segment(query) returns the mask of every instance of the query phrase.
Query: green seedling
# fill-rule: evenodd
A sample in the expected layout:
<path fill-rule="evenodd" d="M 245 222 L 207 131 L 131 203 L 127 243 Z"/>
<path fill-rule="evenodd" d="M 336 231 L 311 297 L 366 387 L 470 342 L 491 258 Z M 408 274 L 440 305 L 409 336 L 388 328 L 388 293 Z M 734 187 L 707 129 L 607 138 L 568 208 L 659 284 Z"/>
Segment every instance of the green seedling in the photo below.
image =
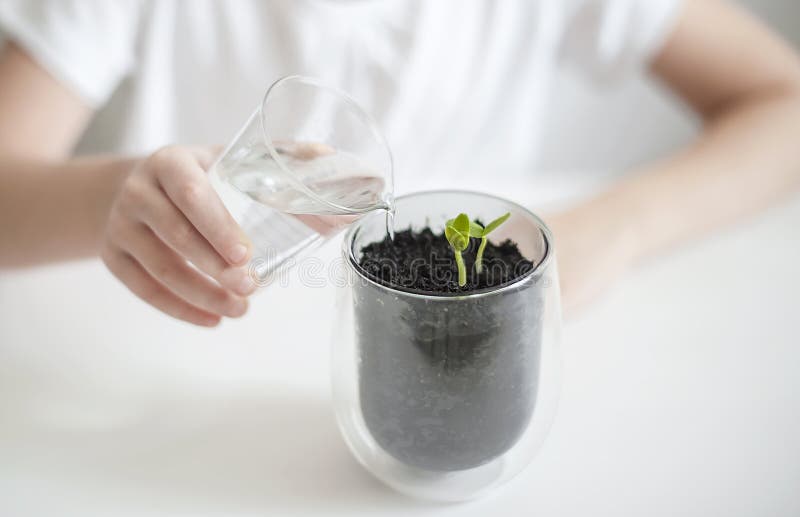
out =
<path fill-rule="evenodd" d="M 458 286 L 463 287 L 466 283 L 466 270 L 463 259 L 462 253 L 469 245 L 472 226 L 471 222 L 467 214 L 461 213 L 454 219 L 447 221 L 445 228 L 445 235 L 453 250 L 458 270 Z"/>
<path fill-rule="evenodd" d="M 467 214 L 461 213 L 455 218 L 447 221 L 445 227 L 445 235 L 453 250 L 458 268 L 459 279 L 458 284 L 462 288 L 466 283 L 466 270 L 463 259 L 462 253 L 468 246 L 470 241 L 470 237 L 479 238 L 481 241 L 476 256 L 475 265 L 477 274 L 482 273 L 482 265 L 483 255 L 488 241 L 487 236 L 508 220 L 511 214 L 507 213 L 491 222 L 485 227 L 474 221 L 470 220 Z"/>
<path fill-rule="evenodd" d="M 478 233 L 470 232 L 472 236 L 480 238 L 481 240 L 476 256 L 475 265 L 476 271 L 479 275 L 482 271 L 483 265 L 482 263 L 484 251 L 488 241 L 487 236 L 496 229 L 508 220 L 511 214 L 507 213 L 502 216 L 489 223 L 485 228 L 482 227 L 476 223 L 474 223 L 478 230 Z"/>

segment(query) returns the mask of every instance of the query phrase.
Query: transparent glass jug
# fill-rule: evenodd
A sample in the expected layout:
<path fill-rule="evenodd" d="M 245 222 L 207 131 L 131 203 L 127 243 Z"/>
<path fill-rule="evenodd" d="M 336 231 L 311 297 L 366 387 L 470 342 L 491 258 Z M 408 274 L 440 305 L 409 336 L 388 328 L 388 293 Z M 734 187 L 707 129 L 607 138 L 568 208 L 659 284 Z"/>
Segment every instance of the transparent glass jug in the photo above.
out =
<path fill-rule="evenodd" d="M 253 257 L 250 266 L 254 279 L 263 286 L 279 266 L 290 264 L 301 254 L 334 235 L 363 214 L 376 210 L 391 210 L 393 186 L 392 158 L 388 146 L 371 117 L 345 92 L 320 84 L 316 79 L 290 75 L 274 83 L 245 125 L 209 170 L 210 181 L 226 206 L 253 243 Z"/>
<path fill-rule="evenodd" d="M 369 278 L 358 264 L 362 247 L 385 236 L 383 219 L 370 213 L 350 227 L 344 238 L 342 253 L 344 277 L 338 286 L 336 327 L 332 340 L 332 383 L 335 411 L 341 432 L 356 458 L 375 476 L 398 491 L 420 498 L 439 501 L 460 501 L 475 498 L 512 478 L 529 463 L 543 442 L 555 415 L 560 383 L 560 299 L 552 234 L 539 218 L 519 205 L 485 194 L 456 191 L 432 191 L 397 198 L 396 227 L 442 231 L 446 220 L 468 207 L 471 215 L 486 221 L 509 211 L 512 217 L 490 236 L 492 243 L 512 238 L 535 267 L 516 280 L 498 288 L 462 295 L 440 295 L 388 287 Z"/>

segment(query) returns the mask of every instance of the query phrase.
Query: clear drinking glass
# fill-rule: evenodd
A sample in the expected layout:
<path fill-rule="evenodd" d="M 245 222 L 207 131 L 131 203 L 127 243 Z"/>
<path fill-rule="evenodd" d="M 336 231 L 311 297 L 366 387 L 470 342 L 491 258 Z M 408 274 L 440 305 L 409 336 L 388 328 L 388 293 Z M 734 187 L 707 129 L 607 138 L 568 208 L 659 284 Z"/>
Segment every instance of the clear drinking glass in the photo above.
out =
<path fill-rule="evenodd" d="M 250 272 L 261 282 L 266 282 L 277 268 L 335 234 L 363 214 L 375 210 L 391 210 L 393 186 L 392 157 L 387 144 L 371 117 L 345 92 L 320 84 L 317 80 L 299 76 L 289 76 L 274 82 L 243 128 L 209 170 L 210 180 L 228 209 L 252 241 L 254 253 Z"/>
<path fill-rule="evenodd" d="M 489 237 L 492 242 L 514 239 L 523 255 L 534 263 L 534 268 L 510 284 L 465 295 L 441 295 L 388 287 L 369 278 L 358 265 L 360 250 L 367 244 L 385 237 L 384 223 L 378 214 L 367 215 L 349 228 L 342 249 L 344 277 L 338 286 L 336 327 L 332 344 L 332 370 L 334 407 L 341 432 L 355 457 L 375 476 L 398 491 L 420 498 L 439 501 L 462 501 L 482 495 L 522 471 L 540 448 L 554 418 L 560 383 L 559 335 L 561 322 L 558 280 L 552 236 L 545 224 L 527 209 L 502 199 L 478 193 L 436 190 L 397 198 L 396 227 L 442 231 L 446 220 L 464 210 L 486 222 L 508 211 L 512 217 Z"/>

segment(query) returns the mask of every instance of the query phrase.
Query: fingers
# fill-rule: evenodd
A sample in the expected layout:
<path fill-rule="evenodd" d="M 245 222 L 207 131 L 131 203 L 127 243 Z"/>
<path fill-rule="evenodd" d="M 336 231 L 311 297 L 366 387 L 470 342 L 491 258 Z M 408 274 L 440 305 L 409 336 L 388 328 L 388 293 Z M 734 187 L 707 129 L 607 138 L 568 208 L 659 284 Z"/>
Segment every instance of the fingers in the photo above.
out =
<path fill-rule="evenodd" d="M 157 281 L 132 257 L 121 250 L 115 249 L 104 254 L 103 260 L 110 271 L 138 297 L 155 308 L 175 318 L 197 325 L 212 327 L 217 325 L 221 317 L 193 306 L 170 291 Z"/>
<path fill-rule="evenodd" d="M 220 155 L 224 148 L 222 145 L 212 145 L 208 146 L 192 146 L 185 148 L 194 155 L 202 169 L 206 171 L 213 165 L 214 161 Z"/>
<path fill-rule="evenodd" d="M 209 313 L 232 317 L 242 316 L 247 310 L 246 300 L 233 294 L 216 284 L 207 277 L 191 267 L 177 253 L 167 246 L 146 226 L 140 225 L 132 230 L 126 237 L 123 249 L 135 258 L 148 273 L 176 295 L 191 304 Z"/>
<path fill-rule="evenodd" d="M 203 167 L 209 166 L 217 155 L 214 149 L 169 147 L 161 150 L 136 165 L 120 187 L 111 208 L 103 237 L 103 258 L 110 270 L 139 297 L 167 314 L 198 325 L 213 326 L 219 323 L 222 316 L 239 317 L 247 311 L 247 302 L 243 297 L 253 292 L 256 286 L 243 266 L 249 258 L 250 248 L 247 238 L 225 208 L 205 174 Z"/>
<path fill-rule="evenodd" d="M 157 180 L 169 198 L 214 249 L 231 265 L 243 265 L 250 257 L 250 243 L 225 207 L 208 180 L 198 158 L 191 151 L 184 148 L 166 148 L 152 155 L 151 161 Z"/>
<path fill-rule="evenodd" d="M 253 293 L 257 286 L 251 278 L 246 268 L 230 266 L 189 221 L 165 196 L 154 195 L 151 202 L 143 212 L 141 216 L 143 222 L 166 244 L 180 255 L 196 266 L 199 270 L 213 278 L 223 286 L 242 296 L 246 296 Z"/>
<path fill-rule="evenodd" d="M 278 141 L 277 141 L 273 143 L 277 152 L 283 154 L 288 154 L 294 158 L 307 161 L 318 157 L 336 153 L 335 149 L 327 144 L 315 142 Z"/>

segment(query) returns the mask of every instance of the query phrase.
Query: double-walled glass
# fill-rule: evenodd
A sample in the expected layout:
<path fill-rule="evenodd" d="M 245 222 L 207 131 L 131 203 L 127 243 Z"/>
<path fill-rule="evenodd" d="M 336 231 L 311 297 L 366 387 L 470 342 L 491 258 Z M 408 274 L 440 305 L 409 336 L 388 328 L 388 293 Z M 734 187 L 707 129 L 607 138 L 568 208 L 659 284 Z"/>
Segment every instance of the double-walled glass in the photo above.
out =
<path fill-rule="evenodd" d="M 499 198 L 471 192 L 441 191 L 414 194 L 397 198 L 396 227 L 442 231 L 445 221 L 462 211 L 486 222 L 508 211 L 512 217 L 491 235 L 492 243 L 512 238 L 534 266 L 518 279 L 503 286 L 465 295 L 438 295 L 388 287 L 366 276 L 358 264 L 361 247 L 386 236 L 385 222 L 379 214 L 369 214 L 349 228 L 342 247 L 345 277 L 338 287 L 337 327 L 333 335 L 333 395 L 339 428 L 355 457 L 375 476 L 399 491 L 419 498 L 442 501 L 460 501 L 477 497 L 513 477 L 529 463 L 544 440 L 553 419 L 559 391 L 560 367 L 559 355 L 560 309 L 558 282 L 552 237 L 544 222 L 523 207 Z"/>

